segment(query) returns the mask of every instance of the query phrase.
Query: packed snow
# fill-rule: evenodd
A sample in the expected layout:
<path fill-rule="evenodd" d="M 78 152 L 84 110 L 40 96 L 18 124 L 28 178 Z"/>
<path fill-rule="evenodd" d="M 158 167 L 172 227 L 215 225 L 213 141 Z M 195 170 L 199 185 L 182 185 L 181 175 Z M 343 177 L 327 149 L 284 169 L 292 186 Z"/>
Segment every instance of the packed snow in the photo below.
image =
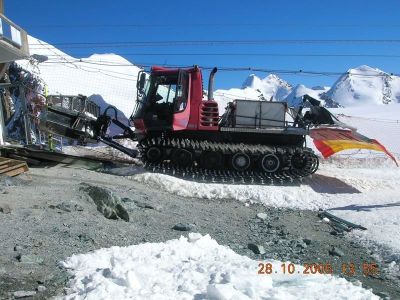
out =
<path fill-rule="evenodd" d="M 64 299 L 159 299 L 298 299 L 300 294 L 302 299 L 318 299 L 322 297 L 329 299 L 348 299 L 350 295 L 354 299 L 380 299 L 370 291 L 336 276 L 324 275 L 318 275 L 306 276 L 302 275 L 302 266 L 294 265 L 301 274 L 283 274 L 279 272 L 270 274 L 257 274 L 259 262 L 252 260 L 248 257 L 239 255 L 227 247 L 220 245 L 208 235 L 190 233 L 188 238 L 184 237 L 162 243 L 148 243 L 126 247 L 115 247 L 97 250 L 87 254 L 74 255 L 61 264 L 75 276 L 70 283 L 69 294 Z M 272 264 L 272 270 L 280 271 L 282 262 L 277 261 L 264 261 Z"/>

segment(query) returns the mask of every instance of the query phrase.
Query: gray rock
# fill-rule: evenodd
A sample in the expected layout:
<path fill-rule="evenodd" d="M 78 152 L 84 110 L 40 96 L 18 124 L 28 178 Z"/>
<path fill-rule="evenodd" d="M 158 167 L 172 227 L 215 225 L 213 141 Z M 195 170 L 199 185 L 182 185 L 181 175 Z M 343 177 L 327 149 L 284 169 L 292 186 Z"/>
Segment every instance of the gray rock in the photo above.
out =
<path fill-rule="evenodd" d="M 82 233 L 78 235 L 79 240 L 83 242 L 90 242 L 94 243 L 93 237 L 92 239 L 88 234 L 84 233 Z"/>
<path fill-rule="evenodd" d="M 258 213 L 257 216 L 257 218 L 262 219 L 260 220 L 264 220 L 267 219 L 268 215 L 264 213 Z"/>
<path fill-rule="evenodd" d="M 55 207 L 63 211 L 67 212 L 71 212 L 72 210 L 72 206 L 71 204 L 66 202 L 62 202 L 62 203 L 56 205 Z"/>
<path fill-rule="evenodd" d="M 29 264 L 43 264 L 44 260 L 43 258 L 36 255 L 21 255 L 21 254 L 17 256 L 18 261 L 22 263 Z"/>
<path fill-rule="evenodd" d="M 121 201 L 125 203 L 131 203 L 135 201 L 129 198 L 125 197 L 120 199 L 122 200 Z"/>
<path fill-rule="evenodd" d="M 47 290 L 48 289 L 44 286 L 43 285 L 39 285 L 37 288 L 38 293 L 39 292 L 43 292 Z"/>
<path fill-rule="evenodd" d="M 179 223 L 175 225 L 174 225 L 172 229 L 179 231 L 191 231 L 193 226 L 191 224 L 187 224 Z"/>
<path fill-rule="evenodd" d="M 102 275 L 106 278 L 110 278 L 112 277 L 112 273 L 110 269 L 108 268 L 106 268 L 102 270 Z"/>
<path fill-rule="evenodd" d="M 17 299 L 29 297 L 31 297 L 35 295 L 36 295 L 36 291 L 17 291 L 13 293 L 13 296 Z"/>
<path fill-rule="evenodd" d="M 9 214 L 11 213 L 11 209 L 9 205 L 5 204 L 2 204 L 0 207 L 0 212 L 5 214 Z"/>
<path fill-rule="evenodd" d="M 87 194 L 93 201 L 97 205 L 97 210 L 103 214 L 106 218 L 111 219 L 117 219 L 119 218 L 129 222 L 129 215 L 126 209 L 123 207 L 121 198 L 116 195 L 111 191 L 105 188 L 89 185 L 85 183 L 81 183 L 79 189 Z"/>
<path fill-rule="evenodd" d="M 336 256 L 340 257 L 344 256 L 344 252 L 340 249 L 336 247 L 332 247 L 332 248 L 329 252 L 330 255 L 332 256 Z"/>
<path fill-rule="evenodd" d="M 74 207 L 76 211 L 82 211 L 85 209 L 83 207 L 78 204 L 75 204 Z"/>
<path fill-rule="evenodd" d="M 386 292 L 377 292 L 376 295 L 384 299 L 389 299 L 391 298 L 389 294 Z"/>
<path fill-rule="evenodd" d="M 252 253 L 259 254 L 265 254 L 266 252 L 263 246 L 262 245 L 258 245 L 254 243 L 249 243 L 248 245 L 248 249 L 249 249 L 254 252 Z"/>
<path fill-rule="evenodd" d="M 157 210 L 157 211 L 161 211 L 161 207 L 160 206 L 156 206 L 148 203 L 136 200 L 133 200 L 133 201 L 136 205 L 137 206 L 141 208 Z"/>
<path fill-rule="evenodd" d="M 310 245 L 312 242 L 312 240 L 307 238 L 304 238 L 303 241 L 306 245 Z"/>
<path fill-rule="evenodd" d="M 127 222 L 129 222 L 130 218 L 129 220 L 129 215 L 125 208 L 120 204 L 116 204 L 115 209 L 117 216 L 123 220 Z"/>
<path fill-rule="evenodd" d="M 14 247 L 14 251 L 20 252 L 21 251 L 26 247 L 19 245 L 15 245 Z"/>

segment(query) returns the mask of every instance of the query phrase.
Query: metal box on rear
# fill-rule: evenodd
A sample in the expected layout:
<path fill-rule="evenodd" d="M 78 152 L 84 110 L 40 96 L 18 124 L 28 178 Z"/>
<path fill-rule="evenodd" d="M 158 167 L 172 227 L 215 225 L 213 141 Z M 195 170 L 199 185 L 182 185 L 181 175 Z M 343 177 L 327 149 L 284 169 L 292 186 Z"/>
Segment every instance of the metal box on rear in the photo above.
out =
<path fill-rule="evenodd" d="M 285 127 L 286 102 L 269 102 L 265 101 L 243 100 L 234 100 L 235 113 L 234 117 L 235 123 L 235 127 L 250 128 L 258 128 L 281 127 Z"/>

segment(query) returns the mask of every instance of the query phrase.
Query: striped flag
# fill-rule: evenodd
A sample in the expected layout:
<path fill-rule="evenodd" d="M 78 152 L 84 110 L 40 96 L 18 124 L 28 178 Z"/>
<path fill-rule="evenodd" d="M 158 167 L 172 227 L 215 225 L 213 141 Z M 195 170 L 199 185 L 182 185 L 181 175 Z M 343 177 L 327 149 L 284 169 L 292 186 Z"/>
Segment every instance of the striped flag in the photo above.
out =
<path fill-rule="evenodd" d="M 395 157 L 381 144 L 377 140 L 369 138 L 349 129 L 322 127 L 316 128 L 310 129 L 310 135 L 317 149 L 320 151 L 324 158 L 327 158 L 336 153 L 344 150 L 353 149 L 366 149 L 384 152 L 399 166 L 397 161 Z"/>

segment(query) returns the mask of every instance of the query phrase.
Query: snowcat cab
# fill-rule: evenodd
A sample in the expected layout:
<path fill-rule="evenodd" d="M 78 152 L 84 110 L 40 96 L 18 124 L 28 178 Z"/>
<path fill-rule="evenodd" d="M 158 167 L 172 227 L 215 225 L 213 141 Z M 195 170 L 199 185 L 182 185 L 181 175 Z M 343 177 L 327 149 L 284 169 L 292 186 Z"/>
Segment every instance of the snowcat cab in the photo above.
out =
<path fill-rule="evenodd" d="M 196 65 L 192 68 L 184 69 L 170 69 L 159 67 L 152 67 L 149 77 L 146 82 L 146 74 L 142 71 L 138 74 L 137 91 L 137 105 L 134 113 L 131 118 L 136 129 L 135 133 L 142 137 L 144 133 L 153 133 L 169 131 L 192 130 L 197 130 L 201 129 L 214 130 L 218 130 L 218 104 L 211 99 L 207 101 L 203 101 L 203 92 L 202 75 L 200 70 Z M 213 74 L 209 79 L 212 81 Z M 216 73 L 216 68 L 212 73 Z"/>

